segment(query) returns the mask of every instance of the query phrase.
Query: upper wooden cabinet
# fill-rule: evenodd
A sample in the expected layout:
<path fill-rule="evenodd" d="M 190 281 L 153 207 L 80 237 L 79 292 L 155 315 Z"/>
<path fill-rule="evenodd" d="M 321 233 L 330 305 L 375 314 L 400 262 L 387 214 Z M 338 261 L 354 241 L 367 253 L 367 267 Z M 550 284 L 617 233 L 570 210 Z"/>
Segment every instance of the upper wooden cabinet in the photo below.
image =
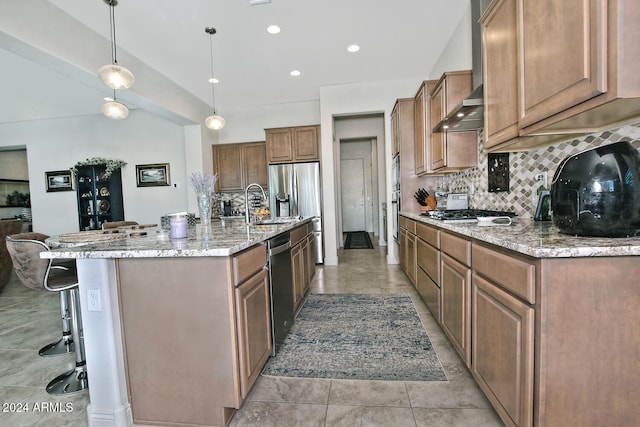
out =
<path fill-rule="evenodd" d="M 317 124 L 312 126 L 307 126 L 265 129 L 267 158 L 269 164 L 276 163 L 285 163 L 311 161 L 320 161 L 320 155 L 319 145 L 320 128 Z"/>
<path fill-rule="evenodd" d="M 516 0 L 495 0 L 482 18 L 483 32 L 483 76 L 484 102 L 484 140 L 485 150 L 519 137 L 518 112 L 517 43 L 516 14 Z"/>
<path fill-rule="evenodd" d="M 547 0 L 532 2 L 521 0 L 495 0 L 482 17 L 485 106 L 485 133 L 488 151 L 511 151 L 531 148 L 574 136 L 605 130 L 640 118 L 640 81 L 637 77 L 637 70 L 640 65 L 640 29 L 636 24 L 640 19 L 640 4 L 635 0 L 561 0 Z M 517 126 L 512 115 L 517 111 Z"/>
<path fill-rule="evenodd" d="M 477 166 L 477 131 L 464 131 L 448 132 L 442 127 L 438 126 L 441 122 L 471 91 L 472 82 L 471 71 L 445 72 L 431 92 L 429 98 L 429 128 L 431 132 L 428 154 L 430 169 L 435 172 L 441 172 L 454 171 Z"/>
<path fill-rule="evenodd" d="M 212 146 L 214 171 L 220 174 L 216 183 L 216 191 L 223 192 L 230 191 L 243 191 L 250 183 L 257 183 L 264 187 L 268 186 L 268 175 L 265 142 L 254 142 L 252 143 L 241 143 L 214 145 Z"/>
<path fill-rule="evenodd" d="M 430 162 L 428 157 L 431 138 L 431 129 L 429 125 L 430 121 L 430 110 L 429 101 L 430 93 L 434 88 L 437 82 L 435 79 L 430 81 L 424 81 L 419 88 L 415 96 L 414 123 L 414 146 L 415 174 L 420 175 L 431 172 Z"/>

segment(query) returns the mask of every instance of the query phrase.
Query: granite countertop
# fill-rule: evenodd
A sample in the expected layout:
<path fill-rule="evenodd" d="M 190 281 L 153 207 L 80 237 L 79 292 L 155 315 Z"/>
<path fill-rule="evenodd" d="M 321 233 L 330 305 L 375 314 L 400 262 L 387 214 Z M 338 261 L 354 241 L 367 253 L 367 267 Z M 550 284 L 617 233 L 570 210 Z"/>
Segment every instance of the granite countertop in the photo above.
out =
<path fill-rule="evenodd" d="M 481 241 L 537 258 L 599 257 L 614 256 L 640 256 L 640 237 L 616 238 L 580 237 L 560 233 L 557 228 L 550 222 L 539 222 L 528 219 L 519 219 L 510 225 L 490 226 L 479 226 L 475 223 L 449 223 L 416 214 L 401 212 L 403 216 Z"/>
<path fill-rule="evenodd" d="M 282 224 L 256 225 L 248 225 L 241 221 L 224 221 L 212 220 L 212 225 L 206 228 L 198 225 L 194 228 L 189 229 L 189 235 L 187 239 L 174 240 L 169 238 L 168 233 L 157 234 L 159 227 L 146 228 L 142 230 L 122 230 L 127 233 L 126 237 L 100 242 L 77 244 L 62 244 L 54 236 L 47 241 L 53 250 L 42 253 L 42 258 L 134 258 L 228 256 L 265 241 L 281 233 L 295 228 L 310 221 L 312 217 L 299 220 Z M 135 236 L 141 231 L 147 232 L 145 236 Z"/>

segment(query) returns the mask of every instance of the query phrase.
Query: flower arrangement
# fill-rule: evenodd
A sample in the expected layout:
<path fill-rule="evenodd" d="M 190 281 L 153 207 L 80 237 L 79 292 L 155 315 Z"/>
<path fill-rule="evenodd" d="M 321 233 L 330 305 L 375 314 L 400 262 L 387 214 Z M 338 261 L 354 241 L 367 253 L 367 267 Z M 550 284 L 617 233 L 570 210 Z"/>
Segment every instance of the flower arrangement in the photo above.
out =
<path fill-rule="evenodd" d="M 77 163 L 69 169 L 75 174 L 77 174 L 77 167 L 83 166 L 96 165 L 100 165 L 105 164 L 106 168 L 103 179 L 108 180 L 112 173 L 117 170 L 125 166 L 127 163 L 123 161 L 119 160 L 112 160 L 99 157 L 93 157 Z"/>
<path fill-rule="evenodd" d="M 214 175 L 198 172 L 193 172 L 189 178 L 190 184 L 195 191 L 197 195 L 202 194 L 213 194 L 215 184 L 218 178 L 218 174 L 212 174 Z"/>

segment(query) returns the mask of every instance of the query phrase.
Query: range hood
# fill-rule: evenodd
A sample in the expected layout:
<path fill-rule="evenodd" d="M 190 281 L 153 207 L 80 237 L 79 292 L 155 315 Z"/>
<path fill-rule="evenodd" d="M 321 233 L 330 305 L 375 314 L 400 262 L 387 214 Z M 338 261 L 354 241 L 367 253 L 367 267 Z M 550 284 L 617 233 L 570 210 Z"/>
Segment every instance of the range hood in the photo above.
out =
<path fill-rule="evenodd" d="M 484 109 L 482 63 L 482 32 L 479 20 L 482 14 L 489 4 L 491 0 L 470 0 L 471 4 L 471 25 L 472 47 L 472 71 L 473 91 L 458 105 L 453 109 L 451 113 L 433 128 L 433 132 L 478 130 L 484 128 Z"/>

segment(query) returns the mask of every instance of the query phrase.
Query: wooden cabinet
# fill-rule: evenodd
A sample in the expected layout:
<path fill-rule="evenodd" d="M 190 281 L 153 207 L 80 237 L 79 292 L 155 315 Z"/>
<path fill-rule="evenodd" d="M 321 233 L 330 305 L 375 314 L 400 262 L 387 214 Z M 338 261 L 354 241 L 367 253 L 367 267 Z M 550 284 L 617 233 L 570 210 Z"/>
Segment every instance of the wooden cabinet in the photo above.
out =
<path fill-rule="evenodd" d="M 307 126 L 265 129 L 267 160 L 269 164 L 299 162 L 316 161 L 320 161 L 320 128 L 318 124 L 311 126 Z"/>
<path fill-rule="evenodd" d="M 256 142 L 252 143 L 222 144 L 212 146 L 213 158 L 213 168 L 219 175 L 216 185 L 216 191 L 225 192 L 233 192 L 244 191 L 247 185 L 253 183 L 257 183 L 266 188 L 268 185 L 268 167 L 266 157 L 266 150 L 264 142 Z"/>
<path fill-rule="evenodd" d="M 291 250 L 293 283 L 294 307 L 294 311 L 298 310 L 308 292 L 310 287 L 311 279 L 315 272 L 315 258 L 312 258 L 312 247 L 311 243 L 314 239 L 312 223 L 307 223 L 294 229 L 290 233 L 292 249 Z"/>
<path fill-rule="evenodd" d="M 440 233 L 437 229 L 418 222 L 416 225 L 416 257 L 417 261 L 416 274 L 416 288 L 421 297 L 430 310 L 436 320 L 440 323 L 441 319 L 440 267 L 441 258 L 440 251 Z"/>
<path fill-rule="evenodd" d="M 572 0 L 567 1 L 551 0 L 528 2 L 521 0 L 494 1 L 483 17 L 483 50 L 486 133 L 490 151 L 510 151 L 532 148 L 575 136 L 604 130 L 637 120 L 640 116 L 640 80 L 636 77 L 640 56 L 640 32 L 637 23 L 640 18 L 640 4 L 634 0 L 592 1 Z M 514 106 L 517 106 L 517 135 L 515 131 L 513 117 Z M 512 93 L 514 78 L 518 91 Z"/>
<path fill-rule="evenodd" d="M 477 166 L 477 131 L 447 131 L 446 125 L 442 125 L 443 120 L 464 97 L 471 93 L 472 88 L 471 71 L 445 72 L 429 95 L 429 127 L 431 131 L 428 154 L 431 170 L 439 172 L 459 170 Z"/>
<path fill-rule="evenodd" d="M 441 231 L 440 236 L 441 251 L 440 276 L 441 302 L 441 327 L 466 365 L 470 368 L 471 362 L 471 267 L 471 242 L 458 236 Z"/>
<path fill-rule="evenodd" d="M 432 172 L 429 154 L 431 141 L 430 112 L 431 112 L 429 100 L 431 92 L 437 83 L 436 79 L 431 81 L 424 81 L 419 88 L 415 96 L 414 125 L 414 170 L 416 175 L 421 175 Z"/>
<path fill-rule="evenodd" d="M 122 320 L 121 326 L 125 356 L 127 387 L 135 424 L 205 425 L 227 425 L 235 409 L 239 409 L 271 352 L 271 330 L 268 274 L 265 268 L 267 257 L 265 245 L 259 244 L 228 257 L 126 258 L 117 260 L 116 266 L 118 303 Z"/>
<path fill-rule="evenodd" d="M 403 161 L 403 157 L 413 157 L 414 137 L 414 106 L 415 102 L 413 98 L 401 98 L 396 100 L 392 112 L 391 119 L 391 123 L 393 155 L 400 154 Z M 413 172 L 413 164 L 410 171 Z"/>
<path fill-rule="evenodd" d="M 104 222 L 123 221 L 124 217 L 121 170 L 114 170 L 108 178 L 105 175 L 107 164 L 97 165 L 80 166 L 76 168 L 76 189 L 79 227 L 80 231 L 100 229 Z"/>
<path fill-rule="evenodd" d="M 486 150 L 519 137 L 518 113 L 518 100 L 517 55 L 516 0 L 495 0 L 483 16 L 481 22 L 483 26 L 483 67 L 484 79 L 483 83 L 484 97 L 484 144 Z"/>
<path fill-rule="evenodd" d="M 269 285 L 268 270 L 264 268 L 235 289 L 236 316 L 238 335 L 240 391 L 242 399 L 246 398 L 252 386 L 256 380 L 270 355 L 272 347 L 271 332 L 270 291 Z"/>
<path fill-rule="evenodd" d="M 400 243 L 399 241 L 400 249 L 400 264 L 414 286 L 416 285 L 416 236 L 415 232 L 416 222 L 413 220 L 403 216 L 400 216 Z"/>

